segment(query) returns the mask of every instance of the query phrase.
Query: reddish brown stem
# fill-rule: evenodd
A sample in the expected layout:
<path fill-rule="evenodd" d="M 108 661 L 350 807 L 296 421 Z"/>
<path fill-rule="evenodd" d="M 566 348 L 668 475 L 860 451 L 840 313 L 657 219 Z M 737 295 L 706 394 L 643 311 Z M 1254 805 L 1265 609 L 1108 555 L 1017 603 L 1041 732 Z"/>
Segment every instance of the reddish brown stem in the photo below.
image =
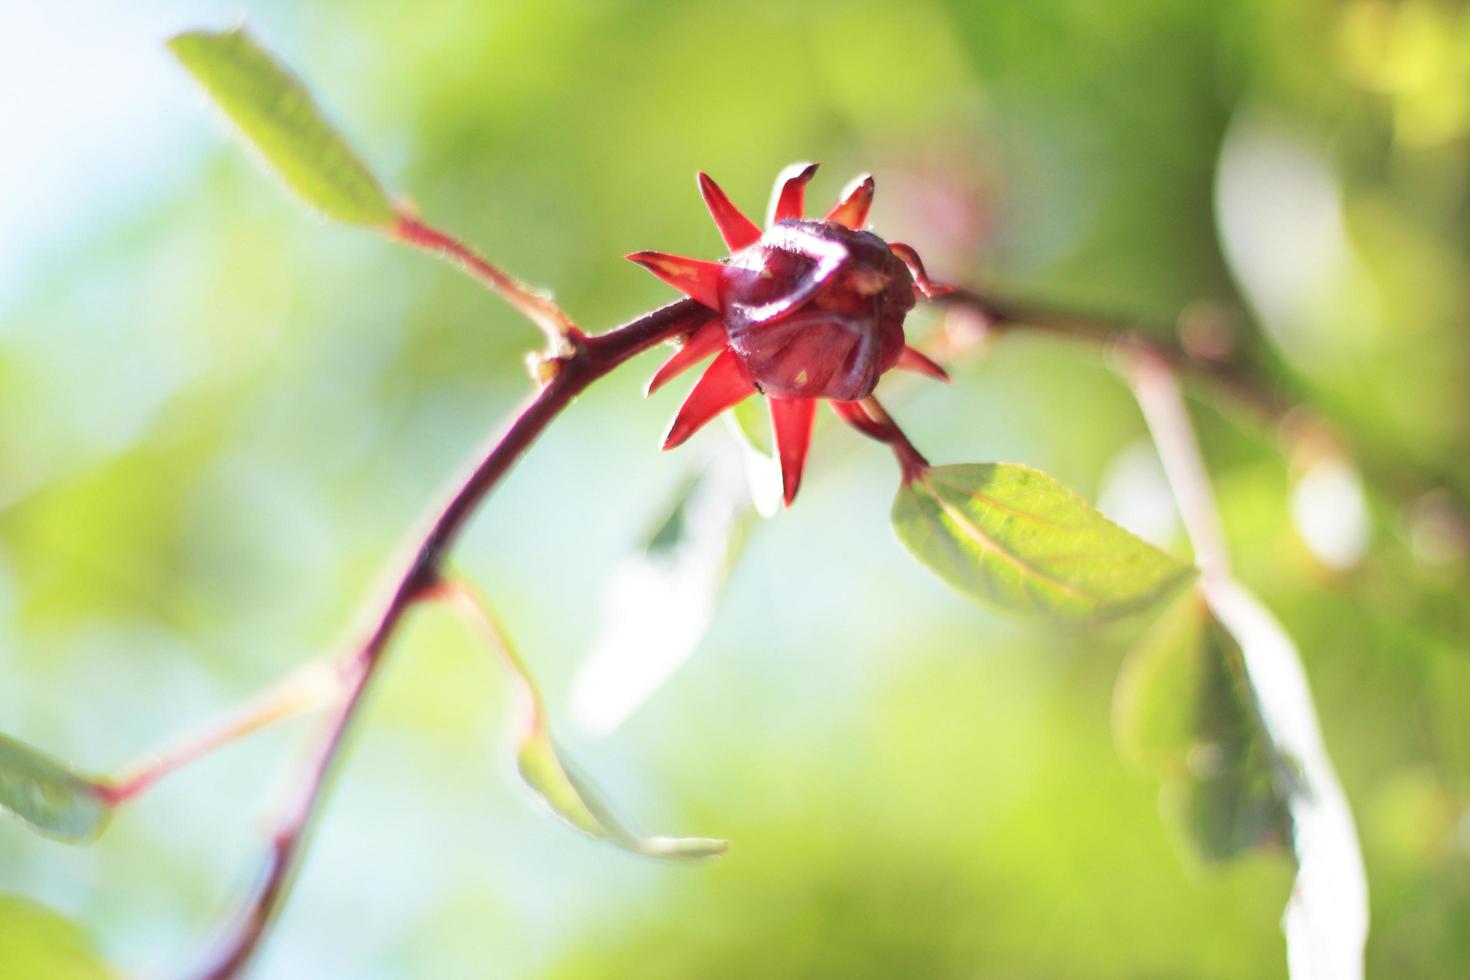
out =
<path fill-rule="evenodd" d="M 1260 373 L 1241 363 L 1228 360 L 1203 360 L 1192 356 L 1185 349 L 1158 337 L 1159 331 L 1141 329 L 1143 325 L 1136 321 L 1013 302 L 959 287 L 935 300 L 941 305 L 966 309 L 979 314 L 987 329 L 996 331 L 1023 330 L 1080 342 L 1107 350 L 1141 350 L 1177 371 L 1207 385 L 1267 423 L 1279 421 L 1292 406 L 1277 389 L 1260 377 Z"/>
<path fill-rule="evenodd" d="M 1125 369 L 1140 352 L 1217 397 L 1221 405 L 1241 410 L 1257 423 L 1274 429 L 1283 453 L 1290 459 L 1302 451 L 1317 452 L 1326 446 L 1352 459 L 1374 485 L 1391 497 L 1405 501 L 1446 490 L 1456 498 L 1448 519 L 1462 531 L 1470 525 L 1470 485 L 1437 461 L 1415 455 L 1409 446 L 1387 445 L 1349 436 L 1329 418 L 1286 395 L 1261 364 L 1237 357 L 1201 357 L 1169 339 L 1160 324 L 1146 330 L 1140 321 L 1015 302 L 968 289 L 958 289 L 936 300 L 941 305 L 978 314 L 985 331 L 1042 333 L 1123 354 L 1122 365 Z"/>
<path fill-rule="evenodd" d="M 454 263 L 501 295 L 547 335 L 553 354 L 560 355 L 567 353 L 574 338 L 582 336 L 571 319 L 549 296 L 520 281 L 481 257 L 456 239 L 407 216 L 401 216 L 392 232 L 398 240 L 433 253 Z"/>
<path fill-rule="evenodd" d="M 110 806 L 121 806 L 140 796 L 160 780 L 221 747 L 279 721 L 336 703 L 345 695 L 355 663 L 316 662 L 291 675 L 271 690 L 223 716 L 200 730 L 151 752 L 102 784 L 102 797 Z"/>
<path fill-rule="evenodd" d="M 238 975 L 256 951 L 284 901 L 302 848 L 324 797 L 325 788 L 389 642 L 408 609 L 439 585 L 442 560 L 477 508 L 545 429 L 585 388 L 637 354 L 662 341 L 690 331 L 709 313 L 693 300 L 681 300 L 597 337 L 586 337 L 575 331 L 567 337 L 569 352 L 554 357 L 552 377 L 490 445 L 481 460 L 457 486 L 427 524 L 426 530 L 412 539 L 410 553 L 394 577 L 387 597 L 356 655 L 348 693 L 324 729 L 297 795 L 286 809 L 273 834 L 271 853 L 258 883 L 236 922 L 222 939 L 215 954 L 196 975 L 203 980 L 224 980 Z"/>
<path fill-rule="evenodd" d="M 869 437 L 886 444 L 892 449 L 900 467 L 903 485 L 907 485 L 920 477 L 930 468 L 928 462 L 875 397 L 870 396 L 858 402 L 830 402 L 839 417 Z"/>

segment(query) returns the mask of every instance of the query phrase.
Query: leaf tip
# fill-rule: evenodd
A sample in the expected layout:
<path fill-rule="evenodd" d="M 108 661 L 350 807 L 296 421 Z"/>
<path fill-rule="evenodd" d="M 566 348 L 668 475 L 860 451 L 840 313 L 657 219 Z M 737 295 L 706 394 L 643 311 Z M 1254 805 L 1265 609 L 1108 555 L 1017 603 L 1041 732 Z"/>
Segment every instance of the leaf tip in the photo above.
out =
<path fill-rule="evenodd" d="M 226 30 L 187 30 L 169 38 L 163 43 L 279 178 L 304 202 L 329 218 L 370 227 L 389 227 L 398 215 L 380 184 L 322 112 L 301 80 L 253 37 L 242 22 Z"/>

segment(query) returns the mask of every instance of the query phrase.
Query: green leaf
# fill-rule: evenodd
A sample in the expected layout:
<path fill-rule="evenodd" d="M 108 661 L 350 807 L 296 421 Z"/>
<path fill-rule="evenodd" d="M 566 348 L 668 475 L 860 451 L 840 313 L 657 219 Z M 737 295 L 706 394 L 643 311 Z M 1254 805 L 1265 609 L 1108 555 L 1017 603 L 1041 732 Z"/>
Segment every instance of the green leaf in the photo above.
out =
<path fill-rule="evenodd" d="M 0 976 L 11 978 L 44 978 L 48 980 L 109 980 L 117 975 L 98 957 L 88 936 L 77 926 L 43 906 L 17 896 L 0 895 Z"/>
<path fill-rule="evenodd" d="M 590 785 L 563 761 L 549 735 L 543 728 L 524 735 L 517 749 L 518 769 L 523 779 L 557 815 L 577 829 L 591 836 L 609 841 L 631 851 L 650 857 L 678 860 L 707 858 L 724 852 L 728 845 L 725 840 L 693 837 L 640 837 L 630 832 L 610 811 Z"/>
<path fill-rule="evenodd" d="M 81 843 L 96 837 L 104 828 L 111 814 L 105 787 L 97 782 L 78 775 L 61 763 L 16 740 L 0 734 L 0 806 L 15 814 L 41 833 L 71 843 Z"/>
<path fill-rule="evenodd" d="M 1290 822 L 1285 791 L 1289 769 L 1276 755 L 1250 692 L 1239 647 L 1210 613 L 1202 598 L 1192 590 L 1178 601 L 1131 652 L 1119 676 L 1114 698 L 1114 735 L 1124 758 L 1162 778 L 1161 807 L 1182 845 L 1205 861 L 1222 862 L 1261 845 L 1282 846 L 1290 840 Z"/>
<path fill-rule="evenodd" d="M 393 207 L 381 186 L 322 113 L 301 82 L 262 49 L 242 27 L 224 32 L 188 32 L 172 38 L 167 45 L 269 164 L 302 199 L 331 218 L 355 224 L 386 227 L 398 220 Z"/>
<path fill-rule="evenodd" d="M 519 687 L 522 714 L 516 745 L 516 764 L 522 779 L 555 814 L 580 831 L 645 856 L 685 861 L 722 854 L 728 846 L 725 840 L 703 838 L 641 837 L 630 832 L 615 816 L 592 788 L 559 753 L 551 734 L 544 701 L 529 671 L 500 626 L 489 606 L 466 586 L 455 584 L 447 587 L 447 596 L 458 604 L 481 626 L 511 671 Z"/>
<path fill-rule="evenodd" d="M 899 490 L 892 516 L 898 536 L 917 558 L 963 594 L 1010 611 L 1036 613 L 1064 623 L 1089 623 L 1116 617 L 1148 607 L 1192 577 L 1194 570 L 1122 529 L 1045 473 L 1015 464 L 979 464 L 934 467 Z"/>
<path fill-rule="evenodd" d="M 1171 778 L 1188 773 L 1187 756 L 1194 742 L 1200 706 L 1196 694 L 1204 689 L 1206 624 L 1211 616 L 1200 595 L 1191 590 L 1172 603 L 1130 652 L 1119 672 L 1114 691 L 1113 732 L 1119 752 L 1133 767 Z"/>

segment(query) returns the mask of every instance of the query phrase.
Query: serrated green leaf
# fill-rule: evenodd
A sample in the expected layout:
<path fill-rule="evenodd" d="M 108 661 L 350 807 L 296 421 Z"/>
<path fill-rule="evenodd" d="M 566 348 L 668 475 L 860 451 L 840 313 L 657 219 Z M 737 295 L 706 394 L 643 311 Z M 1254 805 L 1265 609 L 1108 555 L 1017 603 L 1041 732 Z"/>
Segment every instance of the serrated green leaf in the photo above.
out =
<path fill-rule="evenodd" d="M 1192 591 L 1177 602 L 1131 652 L 1119 675 L 1114 699 L 1114 731 L 1121 753 L 1137 766 L 1152 771 L 1162 779 L 1161 807 L 1181 844 L 1205 861 L 1221 862 L 1262 845 L 1284 845 L 1289 839 L 1290 821 L 1283 778 L 1287 770 L 1275 754 L 1249 690 L 1239 648 L 1212 616 L 1201 598 Z"/>
<path fill-rule="evenodd" d="M 1059 622 L 1078 624 L 1106 620 L 1148 607 L 1189 579 L 1194 570 L 1119 527 L 1045 473 L 1013 463 L 935 466 L 900 489 L 891 514 L 899 537 L 918 559 L 963 594 L 1014 612 L 1040 614 Z"/>
<path fill-rule="evenodd" d="M 88 936 L 76 925 L 41 905 L 16 896 L 4 895 L 0 897 L 0 976 L 11 978 L 44 978 L 48 980 L 109 980 L 117 975 L 98 957 Z"/>
<path fill-rule="evenodd" d="M 58 761 L 19 741 L 0 734 L 0 806 L 16 815 L 41 833 L 71 843 L 81 843 L 96 837 L 106 825 L 112 809 L 106 798 L 106 789 L 102 784 L 79 775 Z"/>
<path fill-rule="evenodd" d="M 178 35 L 167 42 L 170 49 L 269 164 L 304 201 L 334 219 L 361 225 L 388 227 L 396 221 L 395 211 L 383 188 L 317 106 L 302 83 L 258 45 L 243 27 L 223 32 L 196 31 Z"/>

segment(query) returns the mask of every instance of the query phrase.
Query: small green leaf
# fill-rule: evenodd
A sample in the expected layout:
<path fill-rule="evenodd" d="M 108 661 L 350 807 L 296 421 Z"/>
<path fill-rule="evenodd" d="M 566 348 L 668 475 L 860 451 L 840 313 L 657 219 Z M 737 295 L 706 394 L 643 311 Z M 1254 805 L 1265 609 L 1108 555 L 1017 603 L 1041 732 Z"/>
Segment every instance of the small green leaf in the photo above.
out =
<path fill-rule="evenodd" d="M 677 860 L 699 859 L 723 853 L 728 846 L 725 840 L 701 838 L 642 837 L 633 834 L 612 813 L 586 781 L 560 756 L 549 728 L 545 704 L 530 673 L 501 628 L 488 604 L 462 583 L 444 583 L 442 596 L 457 603 L 484 631 L 512 673 L 519 688 L 522 715 L 516 740 L 516 765 L 523 780 L 555 814 L 580 831 L 645 856 Z"/>
<path fill-rule="evenodd" d="M 1162 778 L 1161 802 L 1166 818 L 1185 847 L 1206 861 L 1222 862 L 1261 845 L 1280 846 L 1289 841 L 1290 820 L 1285 791 L 1290 768 L 1276 757 L 1248 687 L 1239 648 L 1211 614 L 1200 596 L 1192 591 L 1175 603 L 1130 654 L 1119 676 L 1114 698 L 1114 734 L 1124 758 Z"/>
<path fill-rule="evenodd" d="M 656 858 L 686 860 L 710 857 L 723 853 L 728 846 L 725 840 L 704 838 L 640 837 L 630 832 L 610 811 L 590 785 L 562 760 L 547 732 L 542 729 L 528 732 L 522 739 L 517 750 L 518 769 L 523 779 L 557 815 L 577 829 L 591 836 L 607 840 L 633 852 Z"/>
<path fill-rule="evenodd" d="M 0 895 L 0 976 L 11 978 L 44 978 L 48 980 L 108 980 L 116 975 L 97 955 L 89 938 L 78 926 L 40 905 L 17 896 Z"/>
<path fill-rule="evenodd" d="M 97 836 L 104 828 L 111 814 L 105 786 L 76 774 L 61 763 L 16 740 L 0 734 L 0 806 L 16 815 L 42 833 L 69 843 L 85 842 Z"/>
<path fill-rule="evenodd" d="M 1011 611 L 1037 613 L 1065 623 L 1088 623 L 1116 617 L 1148 607 L 1190 578 L 1194 570 L 1122 529 L 1045 473 L 1014 463 L 936 466 L 900 489 L 891 514 L 899 537 L 918 559 L 964 594 Z"/>
<path fill-rule="evenodd" d="M 391 226 L 398 218 L 383 188 L 322 113 L 301 82 L 258 45 L 243 27 L 224 32 L 195 31 L 178 35 L 167 43 L 175 55 L 271 166 L 302 199 L 331 218 L 355 224 L 382 227 Z"/>

